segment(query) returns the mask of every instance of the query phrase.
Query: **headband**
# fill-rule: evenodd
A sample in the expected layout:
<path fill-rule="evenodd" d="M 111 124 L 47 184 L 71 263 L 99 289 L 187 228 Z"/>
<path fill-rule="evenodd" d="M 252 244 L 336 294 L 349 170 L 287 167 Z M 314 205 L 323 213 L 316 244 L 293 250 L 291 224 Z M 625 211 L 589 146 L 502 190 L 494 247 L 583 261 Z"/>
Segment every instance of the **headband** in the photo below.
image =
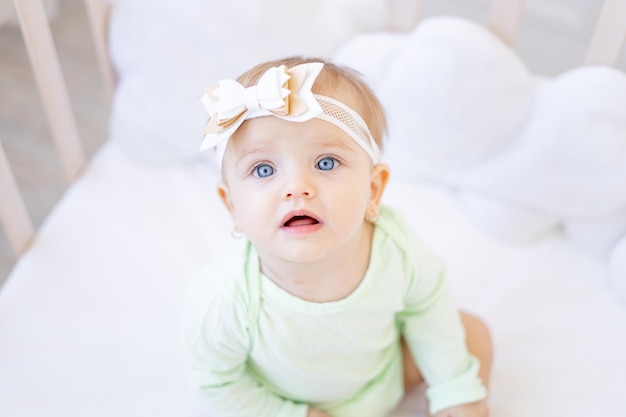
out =
<path fill-rule="evenodd" d="M 233 80 L 220 80 L 217 85 L 208 89 L 202 97 L 202 102 L 210 115 L 210 119 L 203 132 L 205 137 L 200 150 L 216 147 L 217 159 L 220 166 L 229 139 L 245 120 L 266 116 L 274 116 L 288 121 L 302 122 L 317 118 L 331 123 L 341 129 L 365 150 L 375 164 L 380 161 L 380 150 L 364 121 L 359 114 L 343 103 L 330 97 L 313 94 L 311 89 L 324 64 L 319 62 L 315 62 L 287 68 L 283 65 L 268 69 L 261 77 L 257 85 L 247 88 Z"/>

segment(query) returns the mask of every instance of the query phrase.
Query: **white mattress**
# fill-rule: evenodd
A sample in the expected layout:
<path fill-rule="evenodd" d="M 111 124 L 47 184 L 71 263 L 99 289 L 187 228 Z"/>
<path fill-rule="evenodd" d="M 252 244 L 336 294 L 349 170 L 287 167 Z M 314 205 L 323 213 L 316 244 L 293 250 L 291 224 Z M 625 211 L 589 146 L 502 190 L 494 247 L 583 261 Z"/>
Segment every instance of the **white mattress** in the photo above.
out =
<path fill-rule="evenodd" d="M 3 416 L 198 416 L 204 411 L 187 382 L 180 345 L 179 317 L 182 287 L 192 271 L 226 251 L 231 238 L 228 218 L 212 190 L 217 177 L 207 165 L 197 164 L 165 168 L 150 167 L 129 159 L 110 143 L 103 148 L 83 177 L 77 182 L 48 219 L 33 247 L 20 261 L 0 294 L 0 408 Z M 385 201 L 403 209 L 415 231 L 447 260 L 459 306 L 483 316 L 492 328 L 496 350 L 491 397 L 492 416 L 623 416 L 626 409 L 626 331 L 626 308 L 610 293 L 603 278 L 606 266 L 575 247 L 559 233 L 549 235 L 534 243 L 516 246 L 504 244 L 487 236 L 468 219 L 448 189 L 425 183 L 391 182 Z M 394 415 L 409 417 L 412 404 L 424 412 L 423 398 L 415 391 Z"/>

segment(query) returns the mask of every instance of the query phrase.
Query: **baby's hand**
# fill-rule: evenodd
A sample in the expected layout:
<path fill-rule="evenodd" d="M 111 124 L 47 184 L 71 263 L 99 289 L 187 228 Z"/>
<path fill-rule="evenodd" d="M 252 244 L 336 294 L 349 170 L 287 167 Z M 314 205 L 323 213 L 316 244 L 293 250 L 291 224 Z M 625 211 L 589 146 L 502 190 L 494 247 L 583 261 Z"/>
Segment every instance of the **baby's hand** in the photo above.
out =
<path fill-rule="evenodd" d="M 489 411 L 486 399 L 484 399 L 477 402 L 451 407 L 440 411 L 436 413 L 433 417 L 489 417 Z"/>
<path fill-rule="evenodd" d="M 317 409 L 309 408 L 309 410 L 307 416 L 308 417 L 333 417 L 328 414 L 322 411 Z"/>

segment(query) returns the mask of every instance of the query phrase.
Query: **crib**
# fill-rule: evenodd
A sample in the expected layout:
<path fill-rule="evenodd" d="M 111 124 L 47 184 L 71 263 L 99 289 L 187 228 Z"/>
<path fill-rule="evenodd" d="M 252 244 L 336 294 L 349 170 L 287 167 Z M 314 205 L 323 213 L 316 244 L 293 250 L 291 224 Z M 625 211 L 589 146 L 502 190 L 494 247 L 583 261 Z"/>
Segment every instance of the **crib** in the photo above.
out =
<path fill-rule="evenodd" d="M 403 210 L 416 233 L 445 259 L 459 307 L 483 317 L 492 329 L 496 352 L 490 397 L 491 416 L 625 416 L 626 407 L 626 75 L 615 68 L 626 38 L 626 0 L 605 0 L 581 67 L 552 78 L 533 76 L 512 49 L 524 6 L 523 0 L 492 0 L 486 27 L 453 16 L 419 20 L 419 1 L 393 0 L 390 10 L 372 1 L 371 15 L 383 10 L 400 31 L 390 32 L 374 21 L 333 33 L 342 41 L 320 35 L 307 48 L 306 54 L 327 55 L 360 71 L 377 92 L 391 117 L 386 157 L 393 175 L 384 201 Z M 205 114 L 195 95 L 218 77 L 232 77 L 267 53 L 252 39 L 233 39 L 228 48 L 252 48 L 249 58 L 219 67 L 198 58 L 226 51 L 219 41 L 204 45 L 202 26 L 208 6 L 199 1 L 85 0 L 104 86 L 112 101 L 111 136 L 90 161 L 85 157 L 41 0 L 14 0 L 52 133 L 70 187 L 38 231 L 33 227 L 0 143 L 0 221 L 18 260 L 0 294 L 0 416 L 209 416 L 187 380 L 179 332 L 184 283 L 199 267 L 225 254 L 232 244 L 228 216 L 213 190 L 219 174 L 210 156 L 197 153 Z M 427 415 L 422 390 L 409 392 L 392 417 Z M 302 37 L 286 42 L 281 54 L 297 53 Z M 151 38 L 155 47 L 140 51 L 132 49 Z M 143 16 L 144 31 L 134 32 L 136 17 Z M 235 24 L 251 25 L 245 16 Z M 222 4 L 222 13 L 236 13 Z M 220 26 L 220 15 L 210 23 Z"/>

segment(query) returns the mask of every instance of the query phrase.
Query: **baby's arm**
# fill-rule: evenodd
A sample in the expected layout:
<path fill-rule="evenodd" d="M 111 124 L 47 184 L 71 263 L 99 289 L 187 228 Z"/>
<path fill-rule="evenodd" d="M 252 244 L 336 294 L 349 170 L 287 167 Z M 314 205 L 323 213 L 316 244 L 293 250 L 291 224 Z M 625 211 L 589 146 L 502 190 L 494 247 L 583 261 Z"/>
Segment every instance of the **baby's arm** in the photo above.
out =
<path fill-rule="evenodd" d="M 245 364 L 241 366 L 235 366 L 228 370 L 221 366 L 219 371 L 214 367 L 208 368 L 199 361 L 195 365 L 195 381 L 201 397 L 212 413 L 221 417 L 246 417 L 250 416 L 267 417 L 273 416 L 290 417 L 304 417 L 308 415 L 308 406 L 286 400 L 276 395 L 245 371 Z"/>
<path fill-rule="evenodd" d="M 405 309 L 399 316 L 402 326 L 402 332 L 414 360 L 428 386 L 426 393 L 429 399 L 430 412 L 438 417 L 483 416 L 474 412 L 487 403 L 482 401 L 486 396 L 486 390 L 478 376 L 480 365 L 477 359 L 468 352 L 465 339 L 465 332 L 457 309 L 453 302 L 443 265 L 440 260 L 417 242 L 414 242 L 414 271 L 409 282 L 405 303 Z M 445 410 L 448 414 L 440 414 L 440 410 Z"/>
<path fill-rule="evenodd" d="M 320 410 L 316 409 L 310 408 L 308 412 L 307 417 L 333 417 L 328 414 Z"/>
<path fill-rule="evenodd" d="M 454 406 L 440 411 L 436 413 L 433 417 L 489 417 L 489 412 L 486 398 L 479 401 L 469 404 L 463 404 L 458 406 Z"/>
<path fill-rule="evenodd" d="M 228 284 L 226 277 L 220 276 L 223 281 L 213 280 L 205 274 L 196 278 L 190 283 L 187 293 L 183 326 L 185 347 L 193 381 L 205 403 L 213 414 L 222 417 L 307 417 L 308 406 L 285 399 L 275 394 L 249 372 L 247 364 L 251 341 L 250 333 L 254 328 L 251 323 L 246 304 Z"/>

